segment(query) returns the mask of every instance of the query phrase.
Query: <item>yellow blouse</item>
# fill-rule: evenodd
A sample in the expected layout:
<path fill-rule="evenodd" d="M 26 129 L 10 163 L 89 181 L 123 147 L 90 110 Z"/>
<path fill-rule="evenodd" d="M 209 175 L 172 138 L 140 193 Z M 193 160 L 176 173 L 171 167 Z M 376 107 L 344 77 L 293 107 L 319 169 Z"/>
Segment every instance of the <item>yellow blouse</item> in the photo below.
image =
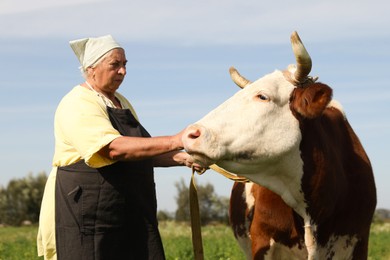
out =
<path fill-rule="evenodd" d="M 55 151 L 53 161 L 53 167 L 50 173 L 46 184 L 41 207 L 37 240 L 38 255 L 42 256 L 46 259 L 56 259 L 55 234 L 55 184 L 57 167 L 70 165 L 84 159 L 87 165 L 94 168 L 102 167 L 114 163 L 115 161 L 98 155 L 99 150 L 121 135 L 112 125 L 109 119 L 106 106 L 113 106 L 104 97 L 93 91 L 78 85 L 71 90 L 68 94 L 63 97 L 56 110 L 54 122 L 55 146 Z M 116 96 L 120 102 L 123 108 L 130 109 L 135 117 L 138 119 L 133 108 L 127 99 L 117 92 Z"/>

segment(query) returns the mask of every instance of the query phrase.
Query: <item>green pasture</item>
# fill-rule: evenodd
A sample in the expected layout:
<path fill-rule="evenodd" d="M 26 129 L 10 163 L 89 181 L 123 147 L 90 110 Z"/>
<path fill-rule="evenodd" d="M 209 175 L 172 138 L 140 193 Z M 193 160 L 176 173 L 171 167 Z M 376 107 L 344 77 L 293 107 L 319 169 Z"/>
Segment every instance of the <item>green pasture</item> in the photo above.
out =
<path fill-rule="evenodd" d="M 29 227 L 0 227 L 0 260 L 43 260 L 36 256 L 36 247 L 35 243 L 37 228 L 36 226 Z M 207 226 L 202 228 L 202 233 L 204 249 L 205 259 L 216 260 L 240 260 L 245 258 L 240 250 L 234 238 L 231 230 L 228 226 L 217 224 Z M 161 222 L 160 229 L 163 240 L 166 256 L 168 260 L 176 260 L 193 259 L 191 236 L 191 230 L 189 225 L 172 222 Z M 390 259 L 390 223 L 385 224 L 377 224 L 373 225 L 370 238 L 369 251 L 369 259 L 374 260 L 379 260 Z"/>

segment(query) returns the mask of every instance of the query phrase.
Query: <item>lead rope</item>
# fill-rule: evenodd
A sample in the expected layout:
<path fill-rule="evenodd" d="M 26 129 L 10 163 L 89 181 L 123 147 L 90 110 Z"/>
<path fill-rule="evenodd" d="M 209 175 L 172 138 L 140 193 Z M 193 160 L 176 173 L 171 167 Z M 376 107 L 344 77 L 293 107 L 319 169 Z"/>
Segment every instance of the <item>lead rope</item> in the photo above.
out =
<path fill-rule="evenodd" d="M 194 257 L 195 260 L 203 260 L 204 258 L 202 239 L 201 232 L 201 224 L 200 217 L 199 204 L 196 185 L 195 182 L 195 178 L 194 176 L 195 170 L 192 166 L 192 174 L 190 183 L 189 188 L 190 212 L 191 218 L 192 240 L 193 247 Z"/>
<path fill-rule="evenodd" d="M 225 177 L 236 182 L 251 182 L 246 177 L 242 177 L 235 174 L 227 171 L 224 169 L 220 167 L 215 164 L 212 165 L 208 167 L 212 168 L 211 169 L 219 173 Z"/>
<path fill-rule="evenodd" d="M 196 186 L 195 179 L 195 170 L 192 166 L 192 174 L 190 183 L 189 188 L 190 212 L 191 219 L 192 239 L 194 258 L 196 260 L 204 260 L 203 243 L 202 244 L 201 225 L 200 216 L 199 203 Z M 214 164 L 210 166 L 211 169 L 219 173 L 229 179 L 234 181 L 241 182 L 249 182 L 248 178 L 238 176 L 232 173 L 225 170 Z M 206 171 L 205 170 L 201 172 L 196 172 L 200 175 Z"/>

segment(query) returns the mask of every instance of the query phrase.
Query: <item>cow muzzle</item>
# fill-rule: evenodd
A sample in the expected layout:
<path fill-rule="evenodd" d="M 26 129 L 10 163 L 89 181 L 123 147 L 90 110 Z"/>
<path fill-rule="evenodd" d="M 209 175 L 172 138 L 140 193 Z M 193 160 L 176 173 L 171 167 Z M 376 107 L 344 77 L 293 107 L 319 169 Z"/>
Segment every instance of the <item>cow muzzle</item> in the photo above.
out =
<path fill-rule="evenodd" d="M 198 124 L 194 124 L 189 126 L 184 132 L 182 139 L 183 144 L 186 151 L 193 157 L 194 161 L 204 167 L 208 167 L 216 162 L 215 154 L 215 150 L 217 150 L 212 147 L 216 147 L 215 142 L 215 135 L 214 135 L 204 127 Z"/>

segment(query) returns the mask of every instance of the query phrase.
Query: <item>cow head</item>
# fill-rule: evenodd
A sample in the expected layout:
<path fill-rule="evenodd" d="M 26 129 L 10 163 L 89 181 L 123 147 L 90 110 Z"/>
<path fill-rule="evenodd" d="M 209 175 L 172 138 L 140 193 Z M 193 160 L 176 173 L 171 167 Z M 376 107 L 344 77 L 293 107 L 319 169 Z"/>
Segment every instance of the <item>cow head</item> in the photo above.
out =
<path fill-rule="evenodd" d="M 299 148 L 302 135 L 300 127 L 300 120 L 312 119 L 320 116 L 331 100 L 332 90 L 326 85 L 314 82 L 317 80 L 308 75 L 311 69 L 311 59 L 297 33 L 295 31 L 290 38 L 297 64 L 288 66 L 287 70 L 281 71 L 277 70 L 253 82 L 242 77 L 234 68 L 229 69 L 233 81 L 242 89 L 229 99 L 196 123 L 188 127 L 183 137 L 184 146 L 187 152 L 191 154 L 195 161 L 204 166 L 215 164 L 227 170 L 247 177 L 253 181 L 267 186 L 267 180 L 274 185 L 281 181 L 280 174 L 288 174 L 283 180 L 299 182 L 302 175 L 302 162 L 300 157 Z M 261 172 L 261 176 L 257 173 Z"/>

